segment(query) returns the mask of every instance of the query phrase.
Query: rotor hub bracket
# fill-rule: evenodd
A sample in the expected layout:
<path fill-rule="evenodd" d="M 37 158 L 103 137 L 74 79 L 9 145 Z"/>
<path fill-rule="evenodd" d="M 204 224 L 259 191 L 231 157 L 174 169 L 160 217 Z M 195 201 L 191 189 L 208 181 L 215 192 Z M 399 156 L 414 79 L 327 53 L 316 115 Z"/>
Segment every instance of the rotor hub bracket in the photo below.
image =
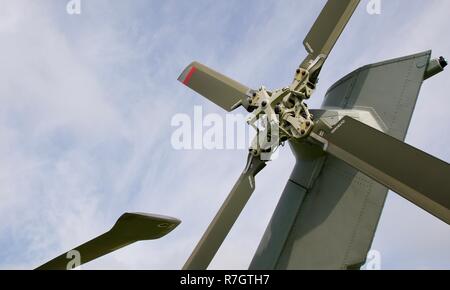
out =
<path fill-rule="evenodd" d="M 312 95 L 316 87 L 318 80 L 318 75 L 327 57 L 325 54 L 320 54 L 314 59 L 307 58 L 300 66 L 296 71 L 293 82 L 290 87 L 291 90 L 300 94 L 303 96 L 303 99 L 309 99 Z"/>

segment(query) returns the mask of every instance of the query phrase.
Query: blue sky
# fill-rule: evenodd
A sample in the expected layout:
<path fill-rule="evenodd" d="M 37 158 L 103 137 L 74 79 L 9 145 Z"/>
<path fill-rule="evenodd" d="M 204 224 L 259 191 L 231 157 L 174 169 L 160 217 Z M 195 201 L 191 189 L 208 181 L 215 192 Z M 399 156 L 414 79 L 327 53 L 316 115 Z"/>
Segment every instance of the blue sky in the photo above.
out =
<path fill-rule="evenodd" d="M 184 222 L 170 235 L 160 240 L 136 244 L 84 266 L 88 269 L 103 268 L 138 269 L 177 269 L 181 267 L 243 169 L 246 154 L 245 150 L 177 151 L 172 149 L 170 119 L 177 113 L 193 114 L 194 105 L 202 105 L 204 112 L 224 114 L 220 109 L 179 84 L 176 79 L 186 65 L 196 59 L 252 87 L 278 88 L 289 84 L 296 67 L 305 56 L 301 42 L 326 1 L 271 0 L 195 1 L 124 1 L 82 0 L 82 15 L 67 15 L 65 6 L 68 1 L 48 1 L 2 0 L 0 8 L 0 100 L 0 199 L 0 268 L 31 268 L 107 230 L 124 211 L 151 212 L 178 217 Z M 368 15 L 363 0 L 324 68 L 319 88 L 309 103 L 310 107 L 319 108 L 328 87 L 343 75 L 365 64 L 431 49 L 435 56 L 443 55 L 450 58 L 450 40 L 446 38 L 450 3 L 443 0 L 383 0 L 381 15 Z M 450 228 L 446 225 L 394 194 L 390 194 L 372 247 L 382 253 L 382 268 L 450 268 Z M 257 177 L 257 189 L 210 268 L 246 269 L 295 163 L 288 147 L 281 149 L 280 156 Z M 448 114 L 450 85 L 448 71 L 424 83 L 406 142 L 449 162 L 450 158 L 449 136 L 450 118 Z"/>

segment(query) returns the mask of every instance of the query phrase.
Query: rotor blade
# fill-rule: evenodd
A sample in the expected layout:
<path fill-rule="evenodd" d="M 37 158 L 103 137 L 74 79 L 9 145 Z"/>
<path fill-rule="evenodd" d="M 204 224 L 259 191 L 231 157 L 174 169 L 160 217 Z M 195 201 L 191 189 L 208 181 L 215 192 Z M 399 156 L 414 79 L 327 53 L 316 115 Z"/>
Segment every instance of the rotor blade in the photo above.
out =
<path fill-rule="evenodd" d="M 361 0 L 330 0 L 328 1 L 303 42 L 305 48 L 309 54 L 301 66 L 302 68 L 306 69 L 310 66 L 310 61 L 314 61 L 317 57 L 322 56 L 324 61 L 328 56 L 338 39 L 354 12 L 360 1 Z"/>
<path fill-rule="evenodd" d="M 207 268 L 245 206 L 255 189 L 255 175 L 265 167 L 265 162 L 261 161 L 259 157 L 255 157 L 250 154 L 248 160 L 246 168 L 234 186 L 227 198 L 209 226 L 184 266 L 182 270 L 204 270 Z"/>
<path fill-rule="evenodd" d="M 250 90 L 249 88 L 197 62 L 193 62 L 185 69 L 178 79 L 182 83 L 198 93 L 229 112 L 238 107 L 241 103 L 247 99 L 247 94 Z"/>
<path fill-rule="evenodd" d="M 450 184 L 448 180 L 450 176 L 450 165 L 447 163 L 360 122 L 350 117 L 346 116 L 331 129 L 324 126 L 318 126 L 310 136 L 324 144 L 324 150 L 342 160 L 417 205 L 450 225 Z"/>
<path fill-rule="evenodd" d="M 72 264 L 76 267 L 119 249 L 135 242 L 145 240 L 149 240 L 161 238 L 173 230 L 181 222 L 177 219 L 163 216 L 140 213 L 124 213 L 118 220 L 111 230 L 87 242 L 72 250 L 61 255 L 37 268 L 37 270 L 68 270 L 72 268 Z M 74 258 L 79 260 L 74 264 Z"/>

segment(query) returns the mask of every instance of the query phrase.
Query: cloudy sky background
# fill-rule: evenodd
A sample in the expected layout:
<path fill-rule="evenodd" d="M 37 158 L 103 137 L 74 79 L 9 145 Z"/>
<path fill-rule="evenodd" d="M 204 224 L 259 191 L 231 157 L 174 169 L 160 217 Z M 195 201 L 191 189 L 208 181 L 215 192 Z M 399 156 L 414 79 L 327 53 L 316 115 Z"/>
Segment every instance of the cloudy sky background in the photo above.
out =
<path fill-rule="evenodd" d="M 51 258 L 108 230 L 123 212 L 151 212 L 178 217 L 184 222 L 171 234 L 160 240 L 135 244 L 84 266 L 85 269 L 180 269 L 228 193 L 244 166 L 246 150 L 174 151 L 170 145 L 172 115 L 179 113 L 193 114 L 193 105 L 202 105 L 204 113 L 223 113 L 220 109 L 179 84 L 176 79 L 185 66 L 193 60 L 198 60 L 252 87 L 264 85 L 270 88 L 282 87 L 290 82 L 296 67 L 306 55 L 301 42 L 326 1 L 273 0 L 191 1 L 124 1 L 82 0 L 82 15 L 68 15 L 65 7 L 68 1 L 50 1 L 0 0 L 0 217 L 0 269 L 26 269 L 36 267 Z M 362 2 L 326 64 L 319 87 L 309 105 L 319 109 L 326 89 L 335 81 L 347 73 L 365 64 L 431 49 L 435 56 L 450 56 L 450 40 L 448 36 L 450 2 L 443 0 L 410 0 L 382 1 L 382 14 L 370 16 L 366 11 L 367 0 Z M 450 269 L 450 227 L 391 192 L 372 247 L 382 254 L 382 267 L 386 269 Z M 281 149 L 280 156 L 257 177 L 257 189 L 211 266 L 215 269 L 243 269 L 247 268 L 293 167 L 294 159 L 288 147 Z M 450 158 L 449 75 L 447 71 L 424 83 L 406 142 L 448 162 Z"/>

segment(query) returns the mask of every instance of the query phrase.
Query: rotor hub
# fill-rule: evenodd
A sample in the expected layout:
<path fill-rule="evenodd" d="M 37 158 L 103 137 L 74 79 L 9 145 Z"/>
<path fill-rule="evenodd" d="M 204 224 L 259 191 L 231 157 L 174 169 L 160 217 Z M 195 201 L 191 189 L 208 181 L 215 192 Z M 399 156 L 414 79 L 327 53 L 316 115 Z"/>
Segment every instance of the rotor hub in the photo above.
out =
<path fill-rule="evenodd" d="M 313 116 L 309 111 L 305 101 L 309 96 L 312 91 L 303 90 L 299 91 L 288 88 L 284 88 L 273 91 L 268 91 L 264 86 L 257 90 L 253 90 L 248 93 L 246 108 L 251 113 L 247 120 L 249 125 L 256 129 L 257 135 L 250 148 L 251 153 L 257 155 L 263 153 L 271 154 L 277 149 L 279 145 L 290 139 L 301 139 L 307 137 L 314 125 Z M 307 76 L 306 71 L 304 76 Z"/>

